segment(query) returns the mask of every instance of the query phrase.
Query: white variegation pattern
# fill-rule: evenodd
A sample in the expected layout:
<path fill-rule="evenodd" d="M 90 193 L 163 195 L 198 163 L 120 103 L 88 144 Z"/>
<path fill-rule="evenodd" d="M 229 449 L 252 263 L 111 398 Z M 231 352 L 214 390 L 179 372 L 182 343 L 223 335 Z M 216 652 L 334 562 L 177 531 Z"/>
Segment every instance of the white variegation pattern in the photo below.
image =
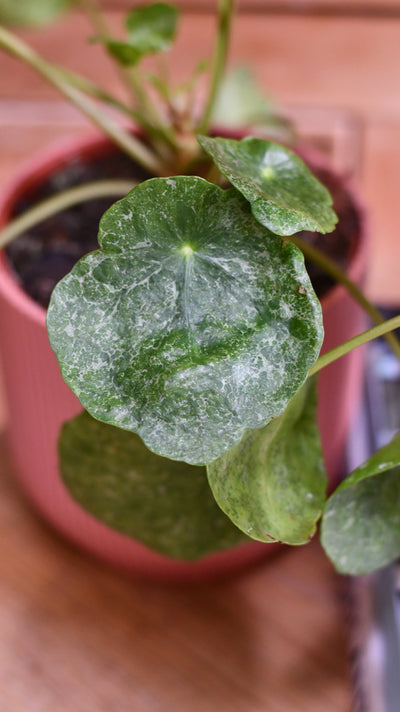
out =
<path fill-rule="evenodd" d="M 258 428 L 281 413 L 304 381 L 320 350 L 323 334 L 320 305 L 309 282 L 300 251 L 259 225 L 252 215 L 246 202 L 235 189 L 225 191 L 197 177 L 154 179 L 141 184 L 109 210 L 101 221 L 99 239 L 102 249 L 84 257 L 54 290 L 48 314 L 48 327 L 51 344 L 59 360 L 63 376 L 88 411 L 98 419 L 138 433 L 149 448 L 158 454 L 196 464 L 209 462 L 236 444 L 247 429 Z"/>

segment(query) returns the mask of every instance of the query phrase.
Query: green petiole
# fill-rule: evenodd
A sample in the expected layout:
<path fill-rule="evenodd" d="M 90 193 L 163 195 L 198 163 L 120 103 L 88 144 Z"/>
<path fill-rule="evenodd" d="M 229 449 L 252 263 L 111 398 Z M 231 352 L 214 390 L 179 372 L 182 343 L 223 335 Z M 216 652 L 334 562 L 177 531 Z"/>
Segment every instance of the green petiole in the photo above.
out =
<path fill-rule="evenodd" d="M 371 328 L 343 343 L 319 357 L 315 364 L 310 370 L 309 377 L 313 376 L 325 367 L 329 365 L 341 357 L 349 353 L 353 350 L 363 345 L 400 327 L 400 315 L 397 316 Z"/>
<path fill-rule="evenodd" d="M 300 238 L 295 236 L 288 238 L 303 252 L 304 256 L 320 267 L 325 272 L 337 283 L 343 285 L 353 298 L 367 314 L 376 325 L 386 323 L 378 309 L 372 305 L 365 295 L 353 281 L 340 269 L 336 263 L 321 252 L 318 248 L 310 245 Z M 385 338 L 396 356 L 400 361 L 400 343 L 394 334 L 390 333 L 385 333 Z"/>
<path fill-rule="evenodd" d="M 5 248 L 10 242 L 21 234 L 53 215 L 65 209 L 91 199 L 115 196 L 121 197 L 125 195 L 137 184 L 133 181 L 115 180 L 99 180 L 66 190 L 61 193 L 56 195 L 41 202 L 14 219 L 8 223 L 6 227 L 0 230 L 0 249 Z"/>

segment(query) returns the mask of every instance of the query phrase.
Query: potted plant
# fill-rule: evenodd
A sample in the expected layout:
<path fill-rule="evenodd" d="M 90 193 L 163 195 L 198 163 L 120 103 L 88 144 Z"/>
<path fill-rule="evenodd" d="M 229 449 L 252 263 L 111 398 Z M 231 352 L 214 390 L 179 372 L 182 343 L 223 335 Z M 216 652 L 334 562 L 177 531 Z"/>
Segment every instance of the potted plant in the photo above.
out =
<path fill-rule="evenodd" d="M 110 163 L 111 142 L 130 158 L 129 180 L 91 181 L 39 203 L 4 228 L 1 246 L 63 208 L 106 195 L 125 196 L 106 211 L 99 224 L 99 248 L 88 252 L 55 287 L 46 318 L 52 353 L 45 330 L 45 310 L 23 292 L 4 255 L 0 307 L 4 365 L 11 397 L 10 442 L 25 489 L 45 516 L 75 541 L 109 561 L 141 572 L 194 577 L 213 572 L 225 572 L 263 556 L 273 541 L 299 545 L 311 539 L 322 515 L 322 544 L 341 571 L 358 573 L 398 556 L 396 503 L 400 450 L 397 439 L 353 473 L 326 499 L 327 482 L 317 423 L 317 374 L 332 363 L 339 363 L 333 390 L 344 395 L 324 424 L 326 450 L 353 376 L 360 378 L 359 360 L 352 357 L 350 374 L 341 384 L 343 356 L 375 336 L 385 333 L 398 354 L 400 345 L 389 332 L 399 324 L 400 317 L 385 324 L 351 279 L 314 245 L 304 240 L 304 232 L 329 233 L 337 223 L 329 193 L 295 152 L 268 139 L 217 132 L 211 128 L 218 94 L 221 89 L 233 9 L 233 0 L 221 0 L 218 7 L 218 33 L 208 98 L 200 110 L 191 101 L 201 67 L 182 91 L 175 95 L 161 75 L 144 82 L 139 65 L 145 55 L 166 50 L 174 37 L 178 10 L 164 2 L 137 7 L 128 13 L 124 40 L 112 36 L 95 1 L 77 1 L 95 22 L 96 38 L 116 62 L 135 104 L 125 103 L 84 78 L 49 64 L 10 31 L 0 27 L 0 46 L 35 69 L 105 132 L 106 138 L 94 137 L 41 158 L 6 188 L 2 206 L 3 224 L 13 217 L 18 199 L 38 180 L 47 189 L 46 180 L 70 158 L 80 156 L 97 167 L 95 155 Z M 345 295 L 351 330 L 362 305 L 378 325 L 351 339 L 344 329 L 343 344 L 325 343 L 328 352 L 320 356 L 324 333 L 320 305 L 304 265 L 304 254 L 341 285 L 326 298 L 325 325 L 329 319 L 329 305 Z M 16 6 L 0 1 L 2 20 L 42 19 L 69 3 L 50 0 Z M 114 121 L 98 102 L 108 103 L 130 120 L 129 126 Z M 355 279 L 361 279 L 363 250 L 356 259 Z M 323 397 L 330 405 L 329 381 L 326 377 Z M 57 477 L 58 457 L 64 483 Z"/>

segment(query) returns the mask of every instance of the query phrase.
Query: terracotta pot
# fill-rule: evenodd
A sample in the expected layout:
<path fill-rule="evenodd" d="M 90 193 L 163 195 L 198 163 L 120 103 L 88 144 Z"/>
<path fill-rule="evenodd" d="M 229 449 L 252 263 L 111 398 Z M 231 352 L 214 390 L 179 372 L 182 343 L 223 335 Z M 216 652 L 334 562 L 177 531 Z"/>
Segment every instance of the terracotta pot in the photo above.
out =
<path fill-rule="evenodd" d="M 254 542 L 212 555 L 193 563 L 173 560 L 158 554 L 95 520 L 71 499 L 60 478 L 58 470 L 57 441 L 61 425 L 82 410 L 79 402 L 62 380 L 56 359 L 49 345 L 45 325 L 45 310 L 33 301 L 21 288 L 14 277 L 3 253 L 0 260 L 0 318 L 1 352 L 9 416 L 8 437 L 17 475 L 24 491 L 40 513 L 59 531 L 79 546 L 113 566 L 158 579 L 195 581 L 237 572 L 276 551 L 279 545 L 267 545 Z M 354 353 L 325 370 L 320 381 L 321 400 L 319 413 L 325 455 L 331 478 L 337 477 L 342 456 L 346 430 L 359 394 L 361 379 L 360 354 Z M 69 160 L 78 156 L 88 158 L 107 148 L 108 144 L 102 136 L 93 136 L 59 144 L 26 164 L 9 182 L 0 198 L 0 225 L 6 224 L 18 197 L 59 168 Z M 323 308 L 326 331 L 325 348 L 329 348 L 361 330 L 364 324 L 360 312 L 342 288 L 335 288 L 324 301 Z M 361 239 L 350 269 L 352 278 L 360 282 L 365 265 L 365 247 Z"/>

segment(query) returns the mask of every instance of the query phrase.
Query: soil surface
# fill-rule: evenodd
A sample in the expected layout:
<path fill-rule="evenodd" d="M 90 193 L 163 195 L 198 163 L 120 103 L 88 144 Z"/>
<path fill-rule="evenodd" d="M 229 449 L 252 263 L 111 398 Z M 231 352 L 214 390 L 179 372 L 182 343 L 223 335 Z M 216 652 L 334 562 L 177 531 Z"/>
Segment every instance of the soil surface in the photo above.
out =
<path fill-rule="evenodd" d="M 10 262 L 23 288 L 37 303 L 47 308 L 52 290 L 57 282 L 68 273 L 77 260 L 88 252 L 98 249 L 97 236 L 99 219 L 116 199 L 111 198 L 92 200 L 61 212 L 43 222 L 12 242 L 6 250 Z M 48 178 L 37 190 L 28 192 L 19 201 L 13 214 L 19 214 L 46 197 L 82 183 L 105 178 L 144 179 L 150 176 L 134 167 L 130 158 L 115 152 L 93 160 L 88 164 L 81 158 L 74 159 L 61 171 Z M 337 178 L 325 170 L 313 168 L 314 172 L 330 191 L 333 197 L 335 209 L 339 216 L 339 222 L 334 232 L 324 236 L 310 232 L 299 233 L 304 239 L 317 246 L 342 267 L 346 267 L 354 249 L 360 225 L 358 214 L 348 193 Z M 306 262 L 309 275 L 319 298 L 323 297 L 334 283 L 314 265 Z"/>

